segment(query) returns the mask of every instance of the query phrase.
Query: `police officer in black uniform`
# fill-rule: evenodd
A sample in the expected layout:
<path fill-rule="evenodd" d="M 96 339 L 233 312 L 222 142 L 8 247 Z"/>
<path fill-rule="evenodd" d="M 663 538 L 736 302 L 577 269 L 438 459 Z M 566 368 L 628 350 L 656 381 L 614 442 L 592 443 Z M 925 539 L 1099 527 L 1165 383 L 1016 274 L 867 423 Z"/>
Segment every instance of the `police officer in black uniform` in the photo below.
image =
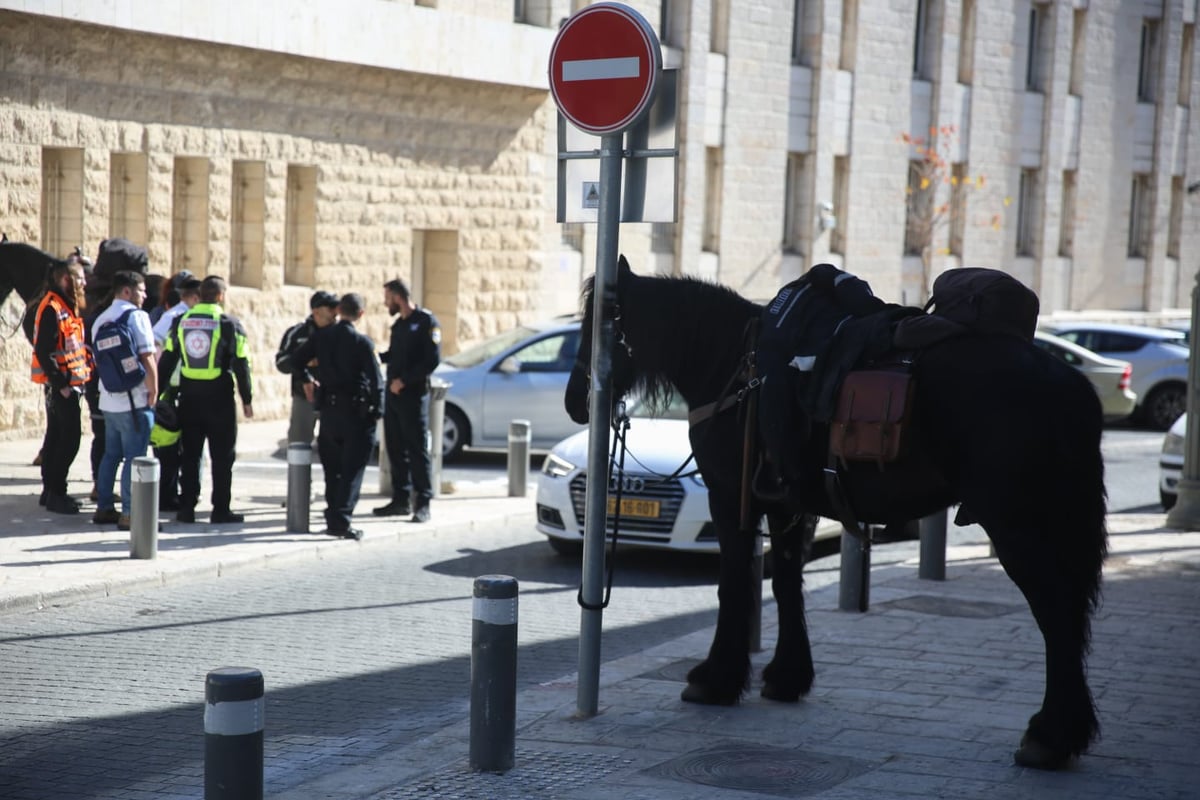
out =
<path fill-rule="evenodd" d="M 412 510 L 414 523 L 430 520 L 430 502 L 432 498 L 431 456 L 429 446 L 429 378 L 440 361 L 441 330 L 434 315 L 412 303 L 408 287 L 401 279 L 393 279 L 384 284 L 384 297 L 389 313 L 399 315 L 392 327 L 388 351 L 380 356 L 387 366 L 387 389 L 384 419 L 384 431 L 386 450 L 391 465 L 392 501 L 372 511 L 377 516 L 407 515 Z"/>
<path fill-rule="evenodd" d="M 211 523 L 241 523 L 245 516 L 231 511 L 232 471 L 236 453 L 237 421 L 234 393 L 234 377 L 246 418 L 253 418 L 251 381 L 246 333 L 239 320 L 224 313 L 222 306 L 227 286 L 220 276 L 208 276 L 201 282 L 199 303 L 180 316 L 167 339 L 159 363 L 160 374 L 171 375 L 178 363 L 181 369 L 178 418 L 182 429 L 180 459 L 180 504 L 176 517 L 179 522 L 195 523 L 194 509 L 200 494 L 200 462 L 204 442 L 208 441 L 213 481 Z"/>
<path fill-rule="evenodd" d="M 384 401 L 383 383 L 374 343 L 370 338 L 356 330 L 354 323 L 363 316 L 364 304 L 361 294 L 349 293 L 342 297 L 338 305 L 339 321 L 318 331 L 293 352 L 294 363 L 307 364 L 316 359 L 316 368 L 310 367 L 310 377 L 318 386 L 318 408 L 320 415 L 318 450 L 326 481 L 326 534 L 359 540 L 363 534 L 362 530 L 351 526 L 351 518 L 359 497 L 363 475 L 376 442 L 376 424 L 381 415 Z"/>

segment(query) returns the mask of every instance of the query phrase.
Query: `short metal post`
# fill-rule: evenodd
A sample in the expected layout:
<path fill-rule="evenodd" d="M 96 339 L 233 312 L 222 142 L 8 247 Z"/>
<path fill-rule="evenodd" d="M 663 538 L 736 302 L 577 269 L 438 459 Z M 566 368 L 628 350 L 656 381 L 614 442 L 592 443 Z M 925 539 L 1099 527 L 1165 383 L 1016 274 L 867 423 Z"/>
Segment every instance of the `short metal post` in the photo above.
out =
<path fill-rule="evenodd" d="M 135 457 L 131 467 L 130 543 L 130 558 L 154 560 L 157 556 L 158 518 L 160 470 L 159 460 L 152 457 Z"/>
<path fill-rule="evenodd" d="M 869 606 L 870 540 L 868 530 L 864 529 L 861 536 L 844 529 L 841 535 L 839 602 L 839 610 L 866 612 Z"/>
<path fill-rule="evenodd" d="M 514 767 L 516 716 L 516 694 L 518 583 L 515 578 L 503 575 L 488 575 L 475 578 L 473 594 L 469 756 L 470 768 L 475 771 L 504 772 Z"/>
<path fill-rule="evenodd" d="M 377 423 L 378 460 L 379 480 L 379 494 L 390 498 L 393 494 L 390 460 L 388 456 L 386 441 L 386 426 L 382 418 Z"/>
<path fill-rule="evenodd" d="M 948 513 L 947 508 L 920 519 L 919 526 L 920 551 L 919 568 L 919 578 L 931 580 L 945 580 Z"/>
<path fill-rule="evenodd" d="M 293 442 L 288 444 L 287 457 L 288 468 L 287 479 L 287 497 L 286 528 L 287 532 L 310 533 L 310 511 L 312 456 L 312 447 L 310 443 L 302 442 Z"/>
<path fill-rule="evenodd" d="M 443 437 L 444 433 L 445 399 L 449 389 L 453 384 L 434 375 L 430 379 L 430 400 L 429 427 L 431 439 L 431 488 L 435 498 L 441 494 L 441 478 L 443 469 L 444 443 Z"/>
<path fill-rule="evenodd" d="M 508 446 L 508 497 L 525 497 L 527 489 L 530 456 L 531 432 L 531 423 L 527 420 L 512 420 L 509 427 Z"/>
<path fill-rule="evenodd" d="M 265 704 L 263 675 L 257 668 L 227 667 L 210 671 L 206 677 L 204 725 L 205 737 L 205 800 L 262 800 L 264 787 L 263 768 L 264 757 L 263 740 Z"/>

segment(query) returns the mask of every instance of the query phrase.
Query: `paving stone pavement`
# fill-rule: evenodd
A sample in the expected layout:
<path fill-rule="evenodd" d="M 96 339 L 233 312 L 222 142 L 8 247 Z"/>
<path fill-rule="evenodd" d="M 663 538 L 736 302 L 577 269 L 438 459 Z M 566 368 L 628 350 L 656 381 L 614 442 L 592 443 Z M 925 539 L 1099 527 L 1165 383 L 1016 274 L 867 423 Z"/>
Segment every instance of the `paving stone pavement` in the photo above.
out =
<path fill-rule="evenodd" d="M 1102 606 L 1094 621 L 1090 675 L 1104 736 L 1080 762 L 1057 774 L 1013 767 L 1011 754 L 1042 693 L 1042 643 L 1027 608 L 976 532 L 952 536 L 945 582 L 919 580 L 914 542 L 876 548 L 869 613 L 837 611 L 837 563 L 822 559 L 808 569 L 809 622 L 818 674 L 813 694 L 795 706 L 766 702 L 753 690 L 738 708 L 709 708 L 679 702 L 683 674 L 706 653 L 712 631 L 706 624 L 688 635 L 665 635 L 630 652 L 607 651 L 601 673 L 600 714 L 588 719 L 576 715 L 576 678 L 569 666 L 519 691 L 515 768 L 502 775 L 472 773 L 467 765 L 469 726 L 465 702 L 422 715 L 418 697 L 410 698 L 414 735 L 397 747 L 361 746 L 373 722 L 360 717 L 343 732 L 312 732 L 301 718 L 282 731 L 268 728 L 267 797 L 388 800 L 403 798 L 721 798 L 808 797 L 836 800 L 875 798 L 1196 798 L 1200 779 L 1194 751 L 1200 742 L 1200 533 L 1167 530 L 1161 513 L 1110 515 L 1110 551 Z M 231 578 L 281 562 L 368 557 L 405 544 L 412 531 L 368 519 L 364 543 L 319 540 L 282 531 L 279 505 L 240 480 L 234 490 L 250 509 L 244 529 L 164 530 L 156 562 L 134 562 L 124 557 L 122 535 L 31 512 L 30 443 L 0 443 L 0 520 L 0 607 L 17 616 L 49 603 L 86 601 L 162 584 L 176 586 L 224 575 Z M 447 498 L 435 504 L 435 523 L 422 537 L 466 537 L 530 514 L 529 500 L 502 497 L 484 486 L 470 501 Z M 312 780 L 289 781 L 269 756 L 284 745 L 309 750 L 324 766 Z M 262 422 L 245 428 L 241 440 L 273 444 L 277 430 Z M 768 603 L 757 670 L 767 662 L 776 631 Z M 111 797 L 179 797 L 147 783 Z M 70 656 L 71 638 L 46 642 L 46 661 Z M 48 686 L 43 702 L 48 718 L 71 715 Z M 318 699 L 322 675 L 314 674 L 295 689 Z M 96 767 L 120 771 L 119 754 L 99 752 Z M 54 747 L 52 725 L 44 737 L 30 736 L 28 748 Z M 287 631 L 285 622 L 263 623 L 268 636 Z M 168 725 L 146 737 L 185 735 Z M 152 652 L 159 632 L 145 635 L 144 652 Z M 102 719 L 86 732 L 103 738 Z M 318 727 L 319 703 L 309 724 Z"/>

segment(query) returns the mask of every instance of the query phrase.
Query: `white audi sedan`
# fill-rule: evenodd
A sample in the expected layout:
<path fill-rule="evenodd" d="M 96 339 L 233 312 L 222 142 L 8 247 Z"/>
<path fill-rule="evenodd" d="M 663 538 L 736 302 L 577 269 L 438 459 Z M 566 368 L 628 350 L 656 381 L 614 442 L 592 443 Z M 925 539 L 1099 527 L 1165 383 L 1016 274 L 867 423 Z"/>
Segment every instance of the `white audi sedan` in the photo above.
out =
<path fill-rule="evenodd" d="M 627 436 L 624 476 L 618 477 L 616 469 L 609 490 L 608 532 L 611 536 L 618 482 L 621 489 L 621 512 L 619 518 L 618 543 L 697 552 L 719 552 L 716 532 L 709 515 L 707 491 L 693 460 L 679 476 L 671 477 L 691 454 L 685 407 L 673 407 L 660 419 L 632 415 Z M 588 434 L 586 430 L 560 441 L 544 460 L 536 495 L 537 529 L 548 537 L 550 545 L 560 554 L 579 553 L 583 540 L 587 468 Z"/>

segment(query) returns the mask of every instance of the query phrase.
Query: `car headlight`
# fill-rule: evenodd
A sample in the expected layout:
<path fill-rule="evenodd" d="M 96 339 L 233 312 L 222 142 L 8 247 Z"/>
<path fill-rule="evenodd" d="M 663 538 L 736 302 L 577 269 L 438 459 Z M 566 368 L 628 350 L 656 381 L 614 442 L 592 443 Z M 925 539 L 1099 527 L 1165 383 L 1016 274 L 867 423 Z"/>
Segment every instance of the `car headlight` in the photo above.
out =
<path fill-rule="evenodd" d="M 1162 450 L 1162 455 L 1184 456 L 1186 436 L 1173 433 L 1168 433 L 1164 439 Z"/>
<path fill-rule="evenodd" d="M 542 473 L 550 477 L 559 478 L 566 476 L 575 469 L 575 465 L 556 455 L 551 452 L 544 460 L 542 467 Z"/>

